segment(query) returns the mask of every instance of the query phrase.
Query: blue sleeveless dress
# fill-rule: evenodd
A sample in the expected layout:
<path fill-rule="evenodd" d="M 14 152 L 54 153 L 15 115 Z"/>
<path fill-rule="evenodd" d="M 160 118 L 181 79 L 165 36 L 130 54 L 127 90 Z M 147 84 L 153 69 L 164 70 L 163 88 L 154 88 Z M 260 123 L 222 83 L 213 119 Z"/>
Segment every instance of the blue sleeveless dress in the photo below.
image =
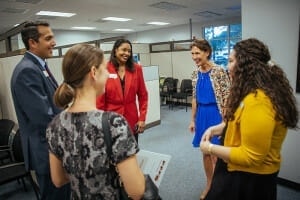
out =
<path fill-rule="evenodd" d="M 207 128 L 214 125 L 221 123 L 222 119 L 222 117 L 220 113 L 216 102 L 216 98 L 214 92 L 211 80 L 209 75 L 211 71 L 211 70 L 207 72 L 202 74 L 199 70 L 198 72 L 198 76 L 196 86 L 196 100 L 197 104 L 195 124 L 195 131 L 194 138 L 192 143 L 194 147 L 199 147 L 200 142 L 202 136 Z M 220 141 L 217 136 L 216 136 L 212 138 L 211 142 L 214 144 L 220 144 Z"/>

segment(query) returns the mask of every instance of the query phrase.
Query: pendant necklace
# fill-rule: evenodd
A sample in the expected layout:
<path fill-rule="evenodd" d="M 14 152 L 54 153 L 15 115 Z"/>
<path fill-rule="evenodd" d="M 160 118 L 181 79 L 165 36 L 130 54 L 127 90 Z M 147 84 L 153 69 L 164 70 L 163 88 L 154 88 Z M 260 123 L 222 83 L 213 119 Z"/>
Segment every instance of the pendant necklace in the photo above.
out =
<path fill-rule="evenodd" d="M 203 75 L 201 71 L 199 71 L 200 73 L 200 79 L 203 80 Z"/>
<path fill-rule="evenodd" d="M 199 79 L 203 80 L 203 75 L 201 71 L 201 67 L 199 65 L 198 70 L 199 74 L 198 72 L 199 75 L 197 76 L 201 76 L 197 78 L 201 78 Z"/>

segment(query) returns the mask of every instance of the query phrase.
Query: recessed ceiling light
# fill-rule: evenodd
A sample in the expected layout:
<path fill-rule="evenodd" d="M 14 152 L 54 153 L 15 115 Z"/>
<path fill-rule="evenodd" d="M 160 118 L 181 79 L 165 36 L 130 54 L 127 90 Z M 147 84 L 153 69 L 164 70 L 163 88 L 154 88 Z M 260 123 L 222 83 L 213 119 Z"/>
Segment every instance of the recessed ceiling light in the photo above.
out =
<path fill-rule="evenodd" d="M 194 13 L 194 15 L 205 17 L 210 18 L 211 17 L 222 16 L 222 14 L 210 11 L 202 11 L 200 12 Z"/>
<path fill-rule="evenodd" d="M 86 30 L 93 30 L 97 28 L 95 27 L 72 27 L 72 29 Z"/>
<path fill-rule="evenodd" d="M 112 17 L 105 17 L 107 18 L 102 18 L 102 20 L 116 21 L 129 21 L 132 19 L 126 18 Z"/>
<path fill-rule="evenodd" d="M 170 23 L 162 22 L 149 22 L 146 24 L 157 25 L 167 25 Z"/>
<path fill-rule="evenodd" d="M 38 11 L 40 12 L 36 13 L 36 15 L 42 15 L 51 16 L 66 17 L 71 17 L 77 14 L 75 13 L 68 13 L 60 12 L 44 11 Z"/>
<path fill-rule="evenodd" d="M 186 6 L 178 4 L 166 2 L 160 2 L 152 4 L 149 6 L 152 7 L 163 9 L 166 10 L 177 10 L 179 9 L 186 8 Z"/>
<path fill-rule="evenodd" d="M 127 32 L 134 31 L 133 29 L 114 29 L 113 31 Z"/>

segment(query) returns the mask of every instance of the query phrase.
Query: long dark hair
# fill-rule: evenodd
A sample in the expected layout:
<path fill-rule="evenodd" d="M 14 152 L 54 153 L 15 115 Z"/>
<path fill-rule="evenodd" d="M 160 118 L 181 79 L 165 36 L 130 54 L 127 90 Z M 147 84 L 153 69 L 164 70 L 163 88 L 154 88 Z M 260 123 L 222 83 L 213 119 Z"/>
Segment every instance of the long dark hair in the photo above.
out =
<path fill-rule="evenodd" d="M 250 93 L 256 93 L 257 89 L 262 89 L 270 99 L 276 112 L 275 120 L 283 122 L 281 123 L 287 127 L 292 128 L 297 127 L 299 113 L 297 109 L 295 96 L 293 94 L 293 90 L 284 72 L 276 63 L 272 62 L 268 47 L 256 38 L 251 38 L 237 42 L 233 49 L 236 60 L 236 64 L 233 69 L 232 85 L 227 103 L 227 107 L 225 115 L 225 119 L 228 121 L 234 119 L 234 113 L 245 96 Z"/>
<path fill-rule="evenodd" d="M 117 60 L 115 52 L 117 48 L 118 48 L 124 43 L 126 43 L 130 45 L 131 50 L 132 51 L 132 46 L 131 42 L 129 40 L 125 39 L 119 39 L 115 41 L 113 48 L 111 51 L 110 61 L 111 61 L 114 66 L 115 66 L 117 70 L 119 66 L 118 60 Z M 131 53 L 126 63 L 126 68 L 130 70 L 130 71 L 134 71 L 134 63 L 133 56 L 132 52 L 131 52 Z"/>

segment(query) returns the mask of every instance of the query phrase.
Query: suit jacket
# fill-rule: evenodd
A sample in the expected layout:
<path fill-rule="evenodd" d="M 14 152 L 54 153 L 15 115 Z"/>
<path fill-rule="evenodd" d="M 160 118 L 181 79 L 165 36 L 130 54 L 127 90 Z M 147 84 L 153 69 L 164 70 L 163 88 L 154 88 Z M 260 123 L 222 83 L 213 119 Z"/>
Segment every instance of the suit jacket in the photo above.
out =
<path fill-rule="evenodd" d="M 124 116 L 128 122 L 134 133 L 136 123 L 139 121 L 145 121 L 147 112 L 148 104 L 148 94 L 145 83 L 141 66 L 137 64 L 134 65 L 135 70 L 132 72 L 126 69 L 125 76 L 125 82 L 124 95 L 123 93 L 121 84 L 120 79 L 115 68 L 111 62 L 109 62 L 107 68 L 109 73 L 109 77 L 106 83 L 105 93 L 97 98 L 97 108 L 107 111 L 114 111 Z M 137 99 L 138 101 L 138 108 L 137 105 Z"/>
<path fill-rule="evenodd" d="M 56 87 L 39 61 L 33 56 L 30 53 L 26 52 L 22 60 L 18 63 L 13 72 L 11 80 L 11 91 L 20 131 L 25 164 L 27 170 L 34 170 L 39 174 L 49 174 L 49 156 L 48 145 L 46 139 L 46 129 L 48 124 L 56 114 L 57 114 L 61 111 L 54 104 L 53 97 Z"/>

